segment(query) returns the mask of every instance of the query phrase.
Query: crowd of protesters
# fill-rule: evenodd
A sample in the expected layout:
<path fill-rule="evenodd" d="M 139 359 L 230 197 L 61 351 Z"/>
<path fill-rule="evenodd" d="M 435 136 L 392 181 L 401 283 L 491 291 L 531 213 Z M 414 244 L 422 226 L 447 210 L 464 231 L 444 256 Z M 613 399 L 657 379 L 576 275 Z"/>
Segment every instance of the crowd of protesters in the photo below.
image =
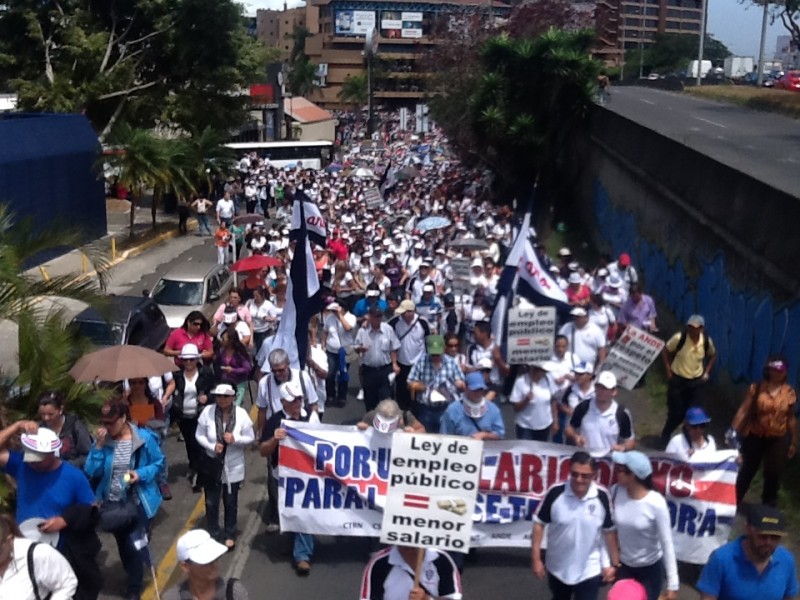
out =
<path fill-rule="evenodd" d="M 434 128 L 418 135 L 400 128 L 396 114 L 383 113 L 379 130 L 370 140 L 358 119 L 342 119 L 339 156 L 321 171 L 279 168 L 257 152 L 240 157 L 233 177 L 219 185 L 217 204 L 202 196 L 192 203 L 202 234 L 214 235 L 217 262 L 252 256 L 270 256 L 272 263 L 245 274 L 210 320 L 193 311 L 168 339 L 164 352 L 175 360 L 175 373 L 132 380 L 119 387 L 99 413 L 101 427 L 92 432 L 70 413 L 58 393 L 41 396 L 38 421 L 21 421 L 0 432 L 0 467 L 17 482 L 17 519 L 0 518 L 0 597 L 38 598 L 95 600 L 102 588 L 96 527 L 113 534 L 127 575 L 126 598 L 139 599 L 146 583 L 139 541 L 149 535 L 161 502 L 170 499 L 166 460 L 160 446 L 170 422 L 176 423 L 186 448 L 188 486 L 205 493 L 206 529 L 183 535 L 176 549 L 188 581 L 164 597 L 248 597 L 240 582 L 225 586 L 217 574 L 217 559 L 236 547 L 238 490 L 245 478 L 244 450 L 254 444 L 268 461 L 268 532 L 279 532 L 278 461 L 285 419 L 320 422 L 328 409 L 364 402 L 360 429 L 439 433 L 491 440 L 515 438 L 572 445 L 569 478 L 547 492 L 534 517 L 531 558 L 534 576 L 547 579 L 553 599 L 597 599 L 602 582 L 613 583 L 608 598 L 675 599 L 680 585 L 667 503 L 653 485 L 651 461 L 638 450 L 633 417 L 619 399 L 617 377 L 601 368 L 610 347 L 629 325 L 657 334 L 657 310 L 627 252 L 589 267 L 563 246 L 553 257 L 533 238 L 540 263 L 566 295 L 570 313 L 558 330 L 551 359 L 523 365 L 510 365 L 491 325 L 502 269 L 516 235 L 524 235 L 511 208 L 489 204 L 490 175 L 464 166 L 450 154 L 444 134 Z M 746 536 L 716 551 L 697 585 L 705 598 L 752 598 L 750 574 L 735 570 L 735 560 L 749 560 L 759 572 L 777 556 L 784 566 L 769 575 L 775 595 L 759 594 L 765 600 L 797 594 L 790 554 L 776 545 L 786 528 L 775 508 L 782 468 L 796 450 L 795 391 L 786 381 L 787 362 L 776 356 L 765 365 L 764 380 L 752 385 L 725 439 L 742 450 L 737 499 L 740 503 L 760 465 L 764 466 L 763 504 L 749 514 Z M 713 371 L 717 352 L 702 315 L 695 315 L 666 341 L 663 358 L 668 378 L 667 413 L 660 448 L 687 461 L 719 447 L 709 432 L 705 390 Z M 327 244 L 314 247 L 314 263 L 324 296 L 322 311 L 312 319 L 305 368 L 298 370 L 274 340 L 283 319 L 293 246 L 290 240 L 293 200 L 301 193 L 317 206 L 327 225 Z M 416 554 L 401 546 L 380 550 L 366 567 L 361 598 L 460 598 L 463 557 L 430 550 L 422 558 L 424 577 L 414 580 Z M 314 536 L 294 534 L 293 559 L 297 575 L 310 575 L 314 552 Z M 612 459 L 617 485 L 606 491 L 595 480 L 599 458 Z M 41 562 L 41 579 L 3 572 L 13 561 Z M 507 402 L 514 412 L 514 432 L 506 431 L 501 411 Z M 35 547 L 19 540 L 25 531 L 37 531 Z M 242 407 L 251 388 L 255 420 Z M 22 451 L 8 450 L 20 436 Z M 348 393 L 357 377 L 358 395 Z M 237 223 L 242 214 L 257 216 Z"/>

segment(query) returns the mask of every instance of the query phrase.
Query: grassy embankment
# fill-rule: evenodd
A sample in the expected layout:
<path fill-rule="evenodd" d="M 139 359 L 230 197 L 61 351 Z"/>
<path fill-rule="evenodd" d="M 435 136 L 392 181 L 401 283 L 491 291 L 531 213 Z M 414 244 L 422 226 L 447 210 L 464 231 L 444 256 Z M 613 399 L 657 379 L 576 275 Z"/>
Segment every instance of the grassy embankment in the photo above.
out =
<path fill-rule="evenodd" d="M 766 88 L 758 88 L 750 86 L 719 85 L 717 86 L 687 87 L 685 91 L 690 94 L 708 99 L 726 102 L 765 112 L 769 112 L 779 114 L 800 120 L 800 93 Z"/>

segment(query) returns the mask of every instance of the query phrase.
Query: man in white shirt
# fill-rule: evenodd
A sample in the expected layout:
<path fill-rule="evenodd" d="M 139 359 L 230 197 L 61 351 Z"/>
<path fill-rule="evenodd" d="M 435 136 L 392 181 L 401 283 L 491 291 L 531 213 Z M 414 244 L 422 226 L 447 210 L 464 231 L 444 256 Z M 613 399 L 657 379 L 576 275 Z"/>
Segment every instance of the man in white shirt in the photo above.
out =
<path fill-rule="evenodd" d="M 411 409 L 411 398 L 407 386 L 407 379 L 412 367 L 425 350 L 425 339 L 430 333 L 430 328 L 427 322 L 416 314 L 416 304 L 410 300 L 403 300 L 395 311 L 396 316 L 389 321 L 389 325 L 393 328 L 400 344 L 397 359 L 400 369 L 396 377 L 396 400 L 403 410 Z"/>
<path fill-rule="evenodd" d="M 454 562 L 447 553 L 432 549 L 421 549 L 405 546 L 390 546 L 373 555 L 364 572 L 359 600 L 426 600 L 435 598 L 458 600 L 462 598 L 461 580 Z M 417 567 L 419 551 L 424 553 L 420 567 Z M 415 587 L 417 569 L 419 573 L 419 581 Z"/>
<path fill-rule="evenodd" d="M 614 581 L 615 567 L 620 564 L 619 551 L 608 493 L 596 485 L 597 463 L 587 452 L 577 451 L 570 460 L 569 481 L 551 487 L 539 506 L 534 519 L 532 547 L 532 567 L 534 575 L 539 579 L 547 577 L 553 600 L 596 600 L 601 582 Z M 545 533 L 547 537 L 546 560 L 542 560 L 541 551 Z"/>
<path fill-rule="evenodd" d="M 617 383 L 615 375 L 609 371 L 603 371 L 597 378 L 595 385 L 595 397 L 580 403 L 573 411 L 566 432 L 567 438 L 572 440 L 576 446 L 586 449 L 592 456 L 599 457 L 606 456 L 613 450 L 622 452 L 633 449 L 635 445 L 635 437 L 630 412 L 623 406 L 615 401 Z"/>
<path fill-rule="evenodd" d="M 231 225 L 235 210 L 233 200 L 232 200 L 229 192 L 224 192 L 223 198 L 218 200 L 216 208 L 217 222 L 220 223 L 225 222 L 229 228 Z"/>
<path fill-rule="evenodd" d="M 607 339 L 600 328 L 589 320 L 587 311 L 581 307 L 574 307 L 569 314 L 574 318 L 570 323 L 566 323 L 559 331 L 559 335 L 566 337 L 569 343 L 569 350 L 577 356 L 581 361 L 598 365 L 605 360 L 607 353 Z"/>
<path fill-rule="evenodd" d="M 256 438 L 259 439 L 268 418 L 282 410 L 280 388 L 282 384 L 290 381 L 295 383 L 302 389 L 307 410 L 316 412 L 318 399 L 314 385 L 307 373 L 290 367 L 289 357 L 285 350 L 279 348 L 271 351 L 267 361 L 262 368 L 266 374 L 259 380 L 256 402 L 258 409 L 256 432 Z"/>
<path fill-rule="evenodd" d="M 337 303 L 332 301 L 326 308 L 323 324 L 322 343 L 327 354 L 328 370 L 326 381 L 326 403 L 331 406 L 344 407 L 346 403 L 349 378 L 347 374 L 349 367 L 347 360 L 347 354 L 351 351 L 355 337 L 357 320 L 355 316 Z"/>

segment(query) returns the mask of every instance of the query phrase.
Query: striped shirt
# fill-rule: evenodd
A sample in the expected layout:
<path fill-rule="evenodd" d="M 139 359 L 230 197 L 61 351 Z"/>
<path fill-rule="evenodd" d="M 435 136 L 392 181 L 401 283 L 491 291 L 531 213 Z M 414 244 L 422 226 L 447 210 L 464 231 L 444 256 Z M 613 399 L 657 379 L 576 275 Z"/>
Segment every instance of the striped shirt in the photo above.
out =
<path fill-rule="evenodd" d="M 114 443 L 114 454 L 112 466 L 112 475 L 108 500 L 113 501 L 117 501 L 124 500 L 126 496 L 126 487 L 123 483 L 123 477 L 131 469 L 132 444 L 132 440 L 119 440 Z"/>

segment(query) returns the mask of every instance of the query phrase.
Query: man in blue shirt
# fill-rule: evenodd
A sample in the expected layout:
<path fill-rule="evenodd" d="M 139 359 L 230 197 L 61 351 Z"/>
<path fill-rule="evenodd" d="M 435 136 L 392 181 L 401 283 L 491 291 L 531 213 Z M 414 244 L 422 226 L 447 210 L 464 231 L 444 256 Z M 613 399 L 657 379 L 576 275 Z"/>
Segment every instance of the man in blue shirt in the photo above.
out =
<path fill-rule="evenodd" d="M 370 309 L 374 306 L 379 307 L 381 311 L 385 313 L 388 309 L 387 302 L 380 298 L 380 288 L 375 283 L 371 283 L 366 287 L 365 296 L 356 302 L 352 312 L 360 320 L 364 320 Z"/>
<path fill-rule="evenodd" d="M 465 436 L 480 440 L 496 440 L 503 439 L 505 435 L 505 429 L 501 413 L 497 405 L 486 400 L 485 395 L 487 388 L 483 375 L 479 372 L 473 372 L 466 375 L 466 385 L 467 389 L 464 400 L 452 402 L 448 407 L 441 419 L 440 433 L 445 434 Z"/>
<path fill-rule="evenodd" d="M 54 431 L 40 427 L 34 421 L 19 421 L 0 431 L 0 468 L 15 480 L 17 487 L 17 522 L 22 524 L 31 519 L 42 520 L 37 529 L 44 533 L 59 533 L 59 540 L 57 546 L 73 568 L 79 584 L 75 599 L 92 600 L 96 599 L 102 586 L 102 576 L 97 565 L 96 556 L 100 549 L 100 543 L 95 531 L 97 514 L 94 506 L 95 496 L 84 473 L 58 456 L 61 442 Z M 6 449 L 11 439 L 19 434 L 23 452 Z"/>
<path fill-rule="evenodd" d="M 761 505 L 752 507 L 748 515 L 745 535 L 715 550 L 703 570 L 697 585 L 702 600 L 780 600 L 794 598 L 798 593 L 798 585 L 794 558 L 790 552 L 779 544 L 780 538 L 786 535 L 785 520 L 777 508 Z"/>

